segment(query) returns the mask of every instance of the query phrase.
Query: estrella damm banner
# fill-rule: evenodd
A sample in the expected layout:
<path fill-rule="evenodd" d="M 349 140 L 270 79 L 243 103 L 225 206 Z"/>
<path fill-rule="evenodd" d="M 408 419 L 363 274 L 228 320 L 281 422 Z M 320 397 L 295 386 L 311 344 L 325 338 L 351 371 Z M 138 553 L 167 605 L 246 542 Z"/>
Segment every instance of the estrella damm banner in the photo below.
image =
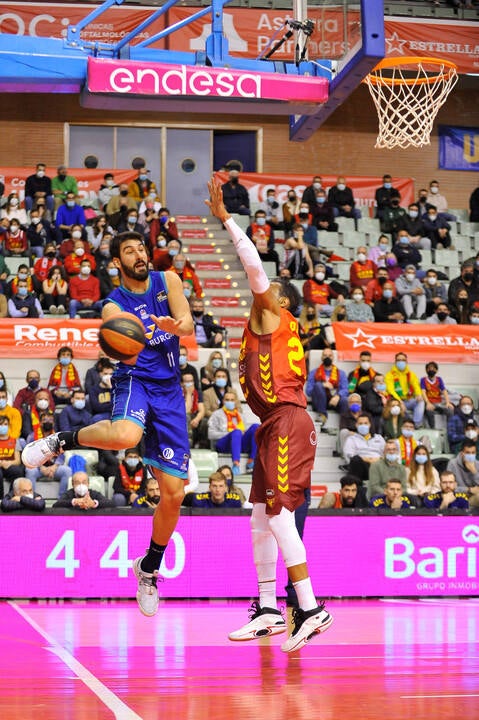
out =
<path fill-rule="evenodd" d="M 439 168 L 449 170 L 460 170 L 479 171 L 479 127 L 467 127 L 439 126 Z"/>

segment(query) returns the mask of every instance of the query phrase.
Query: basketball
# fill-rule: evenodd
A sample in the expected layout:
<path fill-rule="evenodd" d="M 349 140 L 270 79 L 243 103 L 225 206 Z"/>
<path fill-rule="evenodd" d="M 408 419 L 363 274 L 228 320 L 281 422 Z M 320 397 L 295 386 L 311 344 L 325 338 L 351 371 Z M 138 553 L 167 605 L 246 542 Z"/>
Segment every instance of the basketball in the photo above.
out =
<path fill-rule="evenodd" d="M 134 314 L 123 312 L 107 320 L 100 326 L 99 333 L 99 345 L 106 354 L 113 359 L 123 361 L 127 361 L 139 354 L 145 345 L 144 328 L 141 322 Z"/>

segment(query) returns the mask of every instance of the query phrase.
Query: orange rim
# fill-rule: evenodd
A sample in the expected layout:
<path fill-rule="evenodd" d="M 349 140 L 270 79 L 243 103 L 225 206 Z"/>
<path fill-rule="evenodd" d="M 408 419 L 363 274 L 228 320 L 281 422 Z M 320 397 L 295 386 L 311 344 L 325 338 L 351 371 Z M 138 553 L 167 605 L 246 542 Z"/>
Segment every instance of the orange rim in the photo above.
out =
<path fill-rule="evenodd" d="M 450 76 L 457 73 L 457 65 L 450 61 L 444 59 L 432 57 L 408 56 L 404 57 L 403 56 L 385 58 L 378 63 L 365 80 L 376 85 L 405 85 L 432 84 L 440 79 L 449 79 Z M 398 68 L 404 65 L 423 65 L 426 64 L 435 65 L 441 67 L 442 71 L 434 75 L 426 76 L 418 78 L 391 78 L 380 75 L 374 75 L 379 70 Z"/>

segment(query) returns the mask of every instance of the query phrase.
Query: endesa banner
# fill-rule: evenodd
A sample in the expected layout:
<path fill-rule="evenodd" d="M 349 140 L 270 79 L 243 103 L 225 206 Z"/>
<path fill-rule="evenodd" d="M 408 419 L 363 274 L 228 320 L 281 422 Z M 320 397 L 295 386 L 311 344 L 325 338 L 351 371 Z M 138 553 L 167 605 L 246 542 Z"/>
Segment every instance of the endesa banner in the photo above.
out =
<path fill-rule="evenodd" d="M 276 198 L 279 203 L 283 203 L 287 201 L 288 190 L 292 187 L 300 198 L 304 189 L 312 183 L 312 175 L 278 173 L 241 173 L 240 182 L 247 188 L 252 205 L 266 202 L 266 190 L 274 187 L 276 191 Z M 372 213 L 375 203 L 375 190 L 382 185 L 382 178 L 378 176 L 347 176 L 346 181 L 348 186 L 352 188 L 356 204 L 359 208 L 363 208 L 363 215 L 367 216 Z M 405 207 L 415 199 L 414 190 L 414 183 L 413 178 L 393 177 L 393 185 L 401 192 L 401 204 Z M 323 187 L 327 190 L 337 182 L 337 176 L 327 175 L 321 175 Z M 216 172 L 215 177 L 222 183 L 228 182 L 228 172 Z"/>
<path fill-rule="evenodd" d="M 377 361 L 391 361 L 397 352 L 407 352 L 409 362 L 426 362 L 433 358 L 440 362 L 479 363 L 479 337 L 476 327 L 472 325 L 451 325 L 441 326 L 426 324 L 365 323 L 357 324 L 342 322 L 333 324 L 338 360 L 357 360 L 360 350 L 370 350 Z"/>
<path fill-rule="evenodd" d="M 17 319 L 3 318 L 0 323 L 0 351 L 2 358 L 23 358 L 29 355 L 38 358 L 56 358 L 58 350 L 63 346 L 68 345 L 73 351 L 76 358 L 81 359 L 97 359 L 99 350 L 98 339 L 98 330 L 102 321 L 94 319 Z M 192 360 L 198 359 L 198 348 L 194 334 L 189 336 L 183 336 L 181 340 L 183 345 L 188 346 L 189 356 Z"/>
<path fill-rule="evenodd" d="M 479 596 L 478 546 L 479 542 L 479 516 L 415 516 L 412 510 L 408 516 L 310 516 L 306 522 L 304 538 L 308 553 L 308 565 L 314 586 L 326 597 Z M 0 545 L 2 549 L 2 572 L 0 576 L 0 597 L 30 598 L 33 587 L 36 598 L 82 598 L 103 597 L 132 598 L 136 591 L 136 583 L 131 566 L 133 559 L 144 552 L 144 543 L 151 530 L 151 514 L 143 515 L 68 515 L 4 516 L 0 525 Z M 250 518 L 245 516 L 195 516 L 181 516 L 167 549 L 162 567 L 165 582 L 158 585 L 158 590 L 162 598 L 251 598 L 257 593 L 257 582 L 251 549 Z M 26 574 L 18 564 L 18 546 L 20 538 L 29 538 L 29 568 Z M 283 564 L 278 563 L 277 588 L 286 586 L 286 574 Z M 358 552 L 339 552 L 346 537 L 349 547 L 362 549 Z"/>
<path fill-rule="evenodd" d="M 477 22 L 406 18 L 385 19 L 386 56 L 404 55 L 441 57 L 456 63 L 461 73 L 477 73 L 479 66 L 479 27 Z M 11 2 L 2 4 L 0 10 L 0 33 L 60 38 L 65 36 L 67 26 L 76 24 L 92 10 L 92 6 L 57 3 L 32 3 Z M 285 20 L 294 16 L 286 10 L 263 10 L 251 8 L 230 8 L 226 7 L 224 13 L 224 31 L 229 43 L 230 54 L 240 57 L 255 58 L 273 42 L 281 38 L 286 29 Z M 310 59 L 338 59 L 345 51 L 345 35 L 350 49 L 359 40 L 360 20 L 358 11 L 348 10 L 346 21 L 340 8 L 308 8 L 308 17 L 315 22 L 315 29 L 309 41 Z M 89 42 L 116 43 L 158 9 L 127 6 L 113 6 L 83 30 L 80 37 Z M 154 47 L 180 51 L 194 52 L 204 50 L 206 37 L 211 33 L 211 18 L 207 15 L 171 34 L 168 38 L 155 43 Z M 131 43 L 147 39 L 163 29 L 194 14 L 198 8 L 188 7 L 173 7 L 138 35 Z M 296 40 L 293 35 L 274 55 L 274 60 L 293 60 Z"/>
<path fill-rule="evenodd" d="M 69 168 L 67 172 L 77 180 L 79 197 L 82 205 L 87 206 L 97 207 L 98 192 L 106 173 L 111 172 L 117 184 L 130 183 L 137 175 L 137 171 L 130 169 L 113 169 L 103 168 L 97 169 L 75 168 Z M 0 167 L 0 181 L 5 185 L 4 196 L 16 191 L 22 201 L 24 197 L 24 188 L 27 177 L 35 173 L 35 168 L 29 167 Z M 52 167 L 46 167 L 46 175 L 53 179 L 57 173 L 57 169 Z"/>
<path fill-rule="evenodd" d="M 454 170 L 479 171 L 479 128 L 456 127 L 450 126 L 439 126 L 439 166 L 441 169 Z"/>

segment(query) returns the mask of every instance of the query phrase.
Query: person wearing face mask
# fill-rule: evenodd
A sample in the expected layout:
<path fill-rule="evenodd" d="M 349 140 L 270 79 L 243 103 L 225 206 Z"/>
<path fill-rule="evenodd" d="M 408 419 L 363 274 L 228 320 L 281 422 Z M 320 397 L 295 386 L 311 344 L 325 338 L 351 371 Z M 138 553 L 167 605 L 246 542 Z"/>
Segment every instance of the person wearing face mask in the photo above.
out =
<path fill-rule="evenodd" d="M 105 262 L 101 262 L 97 267 L 96 275 L 99 281 L 100 287 L 100 295 L 101 299 L 105 299 L 113 290 L 119 287 L 121 285 L 119 272 L 112 260 L 113 259 L 109 259 Z"/>
<path fill-rule="evenodd" d="M 382 179 L 383 179 L 382 185 L 376 189 L 375 193 L 376 213 L 376 218 L 382 220 L 385 208 L 389 207 L 392 199 L 400 199 L 400 193 L 398 189 L 393 187 L 392 178 L 390 174 L 385 174 Z"/>
<path fill-rule="evenodd" d="M 375 245 L 369 248 L 367 257 L 379 268 L 386 268 L 386 260 L 388 251 L 390 248 L 391 242 L 388 236 L 381 234 L 378 239 L 377 245 Z"/>
<path fill-rule="evenodd" d="M 414 422 L 409 418 L 405 417 L 402 424 L 401 431 L 398 439 L 401 461 L 405 467 L 409 467 L 413 456 L 414 451 L 418 444 L 414 436 L 415 426 Z"/>
<path fill-rule="evenodd" d="M 426 294 L 422 283 L 416 275 L 416 269 L 414 265 L 408 264 L 403 275 L 398 278 L 396 282 L 396 289 L 404 310 L 407 319 L 410 320 L 415 315 L 416 319 L 425 320 L 426 316 Z"/>
<path fill-rule="evenodd" d="M 356 204 L 354 198 L 352 189 L 346 185 L 346 181 L 343 176 L 337 178 L 337 183 L 328 190 L 328 202 L 333 207 L 334 217 L 347 217 L 357 219 L 361 218 L 361 213 L 359 209 L 355 207 Z"/>
<path fill-rule="evenodd" d="M 228 212 L 243 215 L 250 215 L 250 200 L 248 191 L 245 186 L 239 182 L 239 171 L 236 169 L 231 169 L 228 174 L 228 181 L 222 185 L 223 197 L 225 206 Z"/>
<path fill-rule="evenodd" d="M 413 452 L 410 464 L 407 470 L 408 474 L 407 481 L 407 492 L 416 506 L 422 507 L 424 495 L 439 492 L 440 488 L 440 483 L 439 474 L 431 461 L 430 454 L 427 448 L 423 445 L 419 444 Z"/>
<path fill-rule="evenodd" d="M 30 408 L 26 407 L 22 414 L 22 422 L 21 437 L 26 439 L 31 434 L 34 441 L 43 437 L 40 419 L 40 415 L 45 412 L 54 412 L 55 404 L 52 395 L 47 389 L 37 387 L 34 393 L 33 403 Z"/>
<path fill-rule="evenodd" d="M 469 259 L 462 264 L 460 274 L 458 277 L 452 279 L 449 284 L 448 293 L 448 304 L 450 305 L 455 302 L 456 299 L 460 290 L 465 290 L 472 306 L 479 298 L 479 282 L 475 276 L 475 260 Z"/>
<path fill-rule="evenodd" d="M 111 197 L 107 204 L 105 211 L 107 218 L 109 224 L 116 230 L 119 224 L 123 219 L 124 215 L 130 210 L 137 210 L 137 204 L 133 198 L 128 195 L 128 183 L 121 183 L 119 186 L 119 193 Z"/>
<path fill-rule="evenodd" d="M 22 416 L 20 411 L 8 403 L 8 396 L 6 388 L 0 388 L 0 413 L 8 418 L 9 422 L 9 432 L 11 437 L 16 439 L 20 437 L 22 428 Z"/>
<path fill-rule="evenodd" d="M 351 289 L 350 300 L 346 306 L 346 320 L 349 322 L 353 322 L 357 323 L 362 322 L 374 322 L 374 315 L 371 307 L 365 301 L 364 289 L 360 286 Z"/>
<path fill-rule="evenodd" d="M 87 472 L 79 471 L 73 474 L 71 480 L 72 484 L 72 488 L 63 493 L 57 501 L 53 504 L 52 508 L 73 509 L 84 511 L 114 507 L 113 501 L 107 499 L 101 492 L 89 488 L 90 481 Z"/>
<path fill-rule="evenodd" d="M 435 205 L 428 205 L 427 213 L 423 217 L 423 221 L 427 236 L 430 238 L 432 248 L 436 249 L 447 248 L 451 245 L 451 238 L 449 232 L 451 228 L 444 216 L 445 215 L 439 214 Z"/>
<path fill-rule="evenodd" d="M 287 201 L 281 206 L 285 233 L 291 232 L 296 221 L 295 216 L 299 213 L 300 199 L 292 187 L 288 191 Z"/>
<path fill-rule="evenodd" d="M 414 246 L 426 250 L 431 250 L 431 240 L 427 235 L 422 216 L 421 217 L 419 206 L 417 203 L 411 203 L 408 207 L 407 213 L 401 216 L 398 220 L 397 226 L 398 230 L 405 230 L 410 239 L 410 243 Z"/>
<path fill-rule="evenodd" d="M 42 512 L 45 508 L 45 501 L 40 494 L 35 492 L 32 483 L 29 479 L 20 476 L 13 481 L 11 490 L 5 496 L 1 502 L 1 508 L 3 512 L 14 512 L 20 510 L 25 510 L 37 512 Z"/>
<path fill-rule="evenodd" d="M 144 166 L 139 167 L 137 176 L 128 186 L 128 194 L 137 204 L 137 206 L 147 197 L 151 195 L 158 196 L 156 185 L 149 177 L 149 170 Z"/>
<path fill-rule="evenodd" d="M 82 311 L 88 311 L 88 317 L 100 317 L 102 310 L 102 303 L 100 299 L 100 284 L 98 278 L 92 275 L 92 267 L 89 259 L 82 259 L 80 266 L 80 273 L 71 278 L 69 290 L 70 296 L 69 312 L 70 318 L 74 318 Z"/>
<path fill-rule="evenodd" d="M 182 374 L 181 382 L 186 411 L 189 445 L 193 448 L 201 446 L 206 438 L 206 426 L 202 421 L 205 416 L 205 410 L 201 392 L 195 387 L 194 378 L 192 374 L 186 372 Z M 200 426 L 202 431 L 200 434 Z"/>
<path fill-rule="evenodd" d="M 367 258 L 367 249 L 364 245 L 357 248 L 356 259 L 351 263 L 350 272 L 350 286 L 352 291 L 357 287 L 365 288 L 370 281 L 375 277 L 377 270 L 376 264 Z"/>
<path fill-rule="evenodd" d="M 145 490 L 148 479 L 148 473 L 143 461 L 139 448 L 129 448 L 124 451 L 124 457 L 118 467 L 113 484 L 113 504 L 117 507 L 122 506 L 131 506 Z"/>
<path fill-rule="evenodd" d="M 204 390 L 214 385 L 215 378 L 214 377 L 217 370 L 222 369 L 227 373 L 227 385 L 230 386 L 231 382 L 229 371 L 225 368 L 226 363 L 221 352 L 217 350 L 209 354 L 207 363 L 200 368 L 200 373 L 201 389 Z"/>
<path fill-rule="evenodd" d="M 369 477 L 367 485 L 367 495 L 368 499 L 383 492 L 389 479 L 396 479 L 400 481 L 404 493 L 406 492 L 407 484 L 407 469 L 402 465 L 400 455 L 398 441 L 395 439 L 388 439 L 385 443 L 382 457 L 377 462 L 372 464 L 369 469 Z"/>
<path fill-rule="evenodd" d="M 371 351 L 365 350 L 360 352 L 358 364 L 356 366 L 348 375 L 348 393 L 359 393 L 361 399 L 372 387 L 374 379 L 377 373 L 371 366 Z"/>
<path fill-rule="evenodd" d="M 170 210 L 166 207 L 160 206 L 157 213 L 158 217 L 152 220 L 150 226 L 150 243 L 154 249 L 159 248 L 165 248 L 168 242 L 172 240 L 179 240 L 179 233 L 175 218 L 171 216 Z"/>
<path fill-rule="evenodd" d="M 83 261 L 87 260 L 90 264 L 91 270 L 96 271 L 96 262 L 94 256 L 89 251 L 85 251 L 84 241 L 80 238 L 76 238 L 73 242 L 72 252 L 65 258 L 64 265 L 65 270 L 70 279 L 72 278 L 80 273 L 80 268 Z"/>
<path fill-rule="evenodd" d="M 447 470 L 453 473 L 457 482 L 457 491 L 467 493 L 470 506 L 475 508 L 479 507 L 479 463 L 477 459 L 476 442 L 466 438 L 461 445 L 460 449 L 456 457 L 450 459 L 447 466 Z"/>
<path fill-rule="evenodd" d="M 134 232 L 139 234 L 144 238 L 149 254 L 152 250 L 151 239 L 145 235 L 145 228 L 139 221 L 138 209 L 129 209 L 123 216 L 116 228 L 118 234 L 126 232 Z"/>
<path fill-rule="evenodd" d="M 266 221 L 266 216 L 265 212 L 261 210 L 256 210 L 254 217 L 254 221 L 246 228 L 246 234 L 252 241 L 256 248 L 260 257 L 263 262 L 274 262 L 276 267 L 276 275 L 279 275 L 280 267 L 279 256 L 274 248 L 275 244 L 275 240 L 274 231 L 270 224 Z"/>
<path fill-rule="evenodd" d="M 188 348 L 184 345 L 180 345 L 179 350 L 179 364 L 180 372 L 182 376 L 187 373 L 193 375 L 194 387 L 198 390 L 200 390 L 200 384 L 198 372 L 195 366 L 189 362 L 188 355 Z"/>
<path fill-rule="evenodd" d="M 388 270 L 384 267 L 378 267 L 375 279 L 370 280 L 365 289 L 365 302 L 373 308 L 375 303 L 383 297 L 383 289 L 385 285 L 389 281 Z M 396 289 L 393 283 L 393 298 L 396 294 Z"/>
<path fill-rule="evenodd" d="M 25 256 L 28 254 L 29 245 L 26 232 L 21 228 L 19 220 L 13 218 L 10 222 L 9 230 L 4 234 L 3 245 L 3 251 L 5 255 L 14 257 Z"/>
<path fill-rule="evenodd" d="M 217 324 L 211 314 L 205 314 L 204 300 L 200 297 L 194 297 L 189 301 L 195 329 L 195 336 L 197 344 L 202 347 L 221 347 L 223 343 L 225 329 L 221 326 Z"/>
<path fill-rule="evenodd" d="M 307 205 L 311 212 L 312 212 L 316 203 L 316 194 L 322 187 L 322 180 L 321 176 L 317 175 L 313 176 L 311 184 L 307 186 L 303 192 L 302 199 L 302 203 Z"/>
<path fill-rule="evenodd" d="M 368 414 L 363 411 L 358 416 L 356 423 L 356 431 L 350 434 L 345 440 L 343 448 L 343 455 L 347 464 L 349 465 L 349 472 L 359 478 L 360 481 L 365 484 L 368 482 L 370 466 L 374 464 L 380 460 L 384 453 L 385 441 L 381 435 L 372 433 L 371 420 Z"/>
<path fill-rule="evenodd" d="M 318 413 L 318 421 L 322 429 L 327 420 L 328 414 L 328 409 L 335 409 L 340 413 L 346 410 L 348 406 L 348 380 L 345 372 L 337 367 L 333 361 L 333 351 L 329 348 L 325 348 L 322 353 L 321 362 L 318 368 L 309 371 L 305 387 L 305 393 L 310 398 L 313 410 Z"/>
<path fill-rule="evenodd" d="M 44 201 L 49 211 L 53 213 L 54 205 L 54 200 L 52 192 L 52 183 L 51 179 L 46 173 L 46 164 L 41 162 L 36 165 L 35 173 L 27 177 L 25 183 L 25 208 L 29 213 L 40 198 Z"/>
<path fill-rule="evenodd" d="M 449 395 L 443 380 L 438 374 L 438 366 L 435 361 L 431 361 L 426 364 L 426 376 L 421 378 L 420 383 L 425 403 L 425 418 L 428 424 L 431 428 L 435 428 L 435 413 L 444 414 L 449 417 L 454 413 L 454 406 L 449 399 Z"/>
<path fill-rule="evenodd" d="M 7 305 L 9 317 L 16 318 L 42 318 L 44 315 L 41 305 L 35 293 L 29 291 L 27 280 L 18 280 L 16 294 L 9 299 Z"/>
<path fill-rule="evenodd" d="M 52 266 L 49 271 L 46 279 L 42 282 L 43 300 L 43 307 L 51 314 L 65 314 L 68 303 L 68 296 L 69 288 L 68 283 L 64 277 L 61 266 Z"/>
<path fill-rule="evenodd" d="M 69 403 L 74 390 L 79 390 L 81 386 L 80 376 L 73 362 L 73 351 L 67 346 L 62 346 L 57 353 L 57 362 L 51 372 L 48 384 L 48 389 L 51 393 L 54 399 L 55 405 Z"/>
<path fill-rule="evenodd" d="M 472 302 L 470 296 L 466 290 L 462 288 L 459 288 L 456 296 L 453 300 L 450 307 L 451 316 L 459 325 L 468 324 L 468 321 L 472 307 Z"/>
<path fill-rule="evenodd" d="M 229 378 L 229 372 L 223 367 L 219 367 L 214 371 L 213 382 L 211 386 L 206 388 L 203 392 L 203 400 L 205 411 L 205 415 L 206 421 L 212 414 L 212 413 L 223 406 L 225 395 L 228 390 L 231 389 L 231 382 Z M 241 409 L 241 405 L 238 400 L 236 407 L 239 412 Z"/>
<path fill-rule="evenodd" d="M 266 201 L 260 204 L 260 208 L 264 210 L 267 222 L 274 228 L 280 230 L 284 229 L 284 224 L 283 219 L 282 208 L 276 197 L 276 192 L 275 187 L 266 189 Z"/>
<path fill-rule="evenodd" d="M 112 410 L 112 388 L 111 379 L 115 368 L 106 366 L 102 368 L 99 378 L 99 382 L 91 388 L 88 396 L 89 406 L 92 416 L 92 422 L 95 422 L 106 419 L 110 419 Z"/>
<path fill-rule="evenodd" d="M 255 436 L 256 431 L 259 427 L 259 423 L 253 423 L 247 429 L 241 414 L 237 407 L 239 398 L 234 390 L 230 389 L 225 392 L 222 407 L 212 413 L 208 420 L 208 438 L 211 442 L 212 448 L 221 453 L 231 453 L 233 475 L 241 474 L 240 463 L 241 453 L 246 453 L 248 457 L 246 468 L 246 473 L 252 473 L 257 451 Z"/>
<path fill-rule="evenodd" d="M 456 408 L 454 413 L 448 418 L 447 427 L 447 435 L 450 452 L 454 453 L 458 452 L 462 442 L 466 439 L 466 426 L 469 421 L 475 421 L 474 412 L 474 403 L 472 398 L 467 395 L 463 395 L 460 400 L 459 404 Z"/>
<path fill-rule="evenodd" d="M 85 253 L 90 253 L 90 246 L 84 236 L 84 231 L 81 225 L 73 225 L 69 233 L 68 237 L 61 242 L 60 245 L 56 246 L 57 254 L 61 261 L 64 262 L 66 258 L 74 252 L 76 245 L 76 248 L 80 247 L 81 242 Z"/>
<path fill-rule="evenodd" d="M 439 281 L 437 272 L 432 268 L 427 271 L 425 277 L 422 279 L 426 297 L 426 316 L 429 318 L 435 313 L 438 305 L 443 303 L 447 303 L 447 290 L 445 284 Z"/>
<path fill-rule="evenodd" d="M 11 437 L 9 418 L 0 411 L 0 497 L 3 498 L 4 490 L 4 481 L 13 482 L 16 478 L 24 476 L 24 467 L 21 463 L 20 450 L 21 452 L 21 446 L 19 438 Z"/>
<path fill-rule="evenodd" d="M 326 192 L 322 187 L 321 189 L 315 191 L 315 204 L 312 210 L 312 225 L 320 232 L 338 232 L 338 224 L 335 220 L 334 208 L 333 207 L 328 200 Z"/>
<path fill-rule="evenodd" d="M 376 373 L 374 377 L 370 388 L 362 396 L 362 408 L 371 415 L 372 429 L 373 433 L 379 433 L 384 435 L 383 430 L 383 413 L 388 400 L 386 390 L 386 385 L 383 373 Z"/>
<path fill-rule="evenodd" d="M 30 213 L 30 223 L 26 230 L 26 237 L 33 255 L 37 258 L 42 258 L 45 251 L 45 245 L 48 243 L 52 243 L 54 239 L 54 234 L 50 222 L 45 218 L 41 218 L 38 209 L 33 209 Z"/>
<path fill-rule="evenodd" d="M 25 477 L 30 480 L 35 490 L 37 481 L 45 482 L 52 481 L 59 483 L 59 496 L 67 490 L 69 480 L 72 474 L 71 468 L 66 464 L 63 455 L 49 461 L 42 466 L 35 468 L 25 468 Z M 39 399 L 32 414 L 33 429 L 26 437 L 27 442 L 51 435 L 55 432 L 55 417 L 52 409 L 43 405 L 48 402 L 44 399 Z M 43 406 L 43 409 L 39 409 L 39 405 Z M 39 395 L 44 394 L 39 391 Z"/>
<path fill-rule="evenodd" d="M 110 200 L 114 197 L 119 195 L 120 190 L 120 186 L 116 183 L 114 177 L 112 173 L 105 173 L 103 179 L 103 183 L 101 183 L 98 193 L 98 198 L 99 206 L 104 213 Z"/>
<path fill-rule="evenodd" d="M 60 243 L 69 237 L 73 226 L 78 224 L 81 228 L 83 234 L 86 224 L 86 218 L 84 210 L 77 200 L 77 195 L 73 192 L 68 192 L 64 201 L 58 208 L 55 221 L 56 242 Z"/>
<path fill-rule="evenodd" d="M 40 380 L 40 374 L 35 368 L 27 371 L 25 380 L 27 385 L 18 390 L 13 402 L 13 407 L 22 413 L 30 411 L 35 403 L 36 392 L 45 389 L 41 387 Z M 53 399 L 51 397 L 51 407 L 54 408 Z"/>
<path fill-rule="evenodd" d="M 400 437 L 402 426 L 405 416 L 405 406 L 397 399 L 388 397 L 386 404 L 384 405 L 383 414 L 382 433 L 385 438 L 392 438 L 394 439 Z"/>
<path fill-rule="evenodd" d="M 5 205 L 0 212 L 0 218 L 10 221 L 13 219 L 17 220 L 19 224 L 25 227 L 28 225 L 28 217 L 26 211 L 21 207 L 19 198 L 17 192 L 11 192 L 8 197 Z"/>
<path fill-rule="evenodd" d="M 18 289 L 18 285 L 20 281 L 25 281 L 27 285 L 28 292 L 34 292 L 35 288 L 34 282 L 28 265 L 23 263 L 18 266 L 17 274 L 11 279 L 8 285 L 7 292 L 8 297 L 12 297 L 17 294 Z"/>
<path fill-rule="evenodd" d="M 293 232 L 286 237 L 283 247 L 284 249 L 284 257 L 281 266 L 281 270 L 286 269 L 290 272 L 290 277 L 297 279 L 312 278 L 314 273 L 312 260 L 308 245 L 304 242 L 304 232 L 301 225 L 297 224 L 293 226 Z"/>
<path fill-rule="evenodd" d="M 402 219 L 406 214 L 406 210 L 400 206 L 400 198 L 396 197 L 392 197 L 388 206 L 384 208 L 382 217 L 380 221 L 380 225 L 381 231 L 392 235 L 393 239 L 398 231 Z"/>
<path fill-rule="evenodd" d="M 203 290 L 199 279 L 191 264 L 187 262 L 186 256 L 180 251 L 173 259 L 172 265 L 170 269 L 176 273 L 180 278 L 181 280 L 189 283 L 192 291 L 197 298 L 201 298 L 203 294 Z"/>
<path fill-rule="evenodd" d="M 339 432 L 337 446 L 337 451 L 342 456 L 344 443 L 349 434 L 356 431 L 356 425 L 358 417 L 362 410 L 362 396 L 358 393 L 354 392 L 349 395 L 347 402 L 347 409 L 340 413 L 339 422 Z"/>
<path fill-rule="evenodd" d="M 448 212 L 448 202 L 445 196 L 440 192 L 439 183 L 437 180 L 432 180 L 429 185 L 429 193 L 425 201 L 436 208 L 438 213 L 446 220 L 452 221 L 456 221 L 456 216 Z"/>
<path fill-rule="evenodd" d="M 59 414 L 58 419 L 58 431 L 78 431 L 83 427 L 92 424 L 92 415 L 90 411 L 90 407 L 86 400 L 85 392 L 81 389 L 74 390 L 71 396 L 70 403 L 63 408 Z"/>
<path fill-rule="evenodd" d="M 390 397 L 396 399 L 404 406 L 406 410 L 413 412 L 413 418 L 414 422 L 417 427 L 421 426 L 424 413 L 424 402 L 418 376 L 408 368 L 407 356 L 404 352 L 400 352 L 395 355 L 395 363 L 385 376 L 387 392 Z"/>
<path fill-rule="evenodd" d="M 412 244 L 409 236 L 405 230 L 399 230 L 396 241 L 392 248 L 392 252 L 395 256 L 399 267 L 405 269 L 410 264 L 416 267 L 422 262 L 422 256 L 417 247 Z"/>
<path fill-rule="evenodd" d="M 446 302 L 442 302 L 437 305 L 435 311 L 431 316 L 427 317 L 426 321 L 428 324 L 441 325 L 456 325 L 457 321 L 450 314 L 449 306 Z"/>

